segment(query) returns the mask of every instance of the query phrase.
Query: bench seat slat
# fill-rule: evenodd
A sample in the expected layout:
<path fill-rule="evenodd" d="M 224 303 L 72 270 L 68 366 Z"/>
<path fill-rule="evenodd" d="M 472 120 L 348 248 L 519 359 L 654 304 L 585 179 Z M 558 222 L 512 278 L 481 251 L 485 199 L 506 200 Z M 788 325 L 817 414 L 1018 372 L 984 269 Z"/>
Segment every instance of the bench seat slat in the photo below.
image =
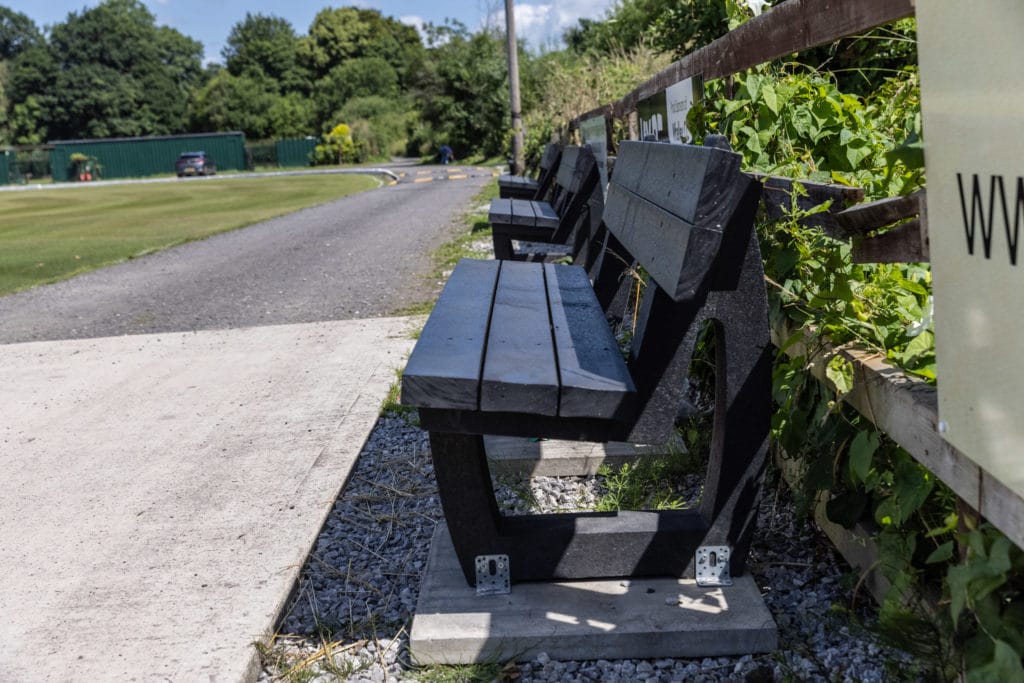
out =
<path fill-rule="evenodd" d="M 536 217 L 536 223 L 537 228 L 554 229 L 558 227 L 560 219 L 554 208 L 549 204 L 545 202 L 533 202 L 533 206 Z"/>
<path fill-rule="evenodd" d="M 494 300 L 481 386 L 480 410 L 491 412 L 511 411 L 553 416 L 557 414 L 558 400 L 558 380 L 543 273 L 542 264 L 506 261 L 502 265 Z"/>
<path fill-rule="evenodd" d="M 499 185 L 508 185 L 512 186 L 529 185 L 536 187 L 538 181 L 523 176 L 508 174 L 503 174 L 498 178 Z"/>
<path fill-rule="evenodd" d="M 526 177 L 509 175 L 503 175 L 498 178 L 499 197 L 504 198 L 509 198 L 532 199 L 537 193 L 540 187 L 538 181 Z"/>
<path fill-rule="evenodd" d="M 464 259 L 457 264 L 424 328 L 404 371 L 402 381 L 402 401 L 403 405 L 471 410 L 478 409 L 479 384 L 492 298 L 501 262 Z"/>
<path fill-rule="evenodd" d="M 507 198 L 496 198 L 491 200 L 489 211 L 488 219 L 490 223 L 512 224 L 512 203 L 513 199 Z"/>
<path fill-rule="evenodd" d="M 634 394 L 636 390 L 619 348 L 591 286 L 586 272 L 581 267 L 549 264 L 544 264 L 559 371 L 561 388 L 559 416 L 574 417 L 612 418 Z"/>
<path fill-rule="evenodd" d="M 536 225 L 536 214 L 533 206 L 534 202 L 522 199 L 511 199 L 512 218 L 511 222 L 513 225 L 533 227 Z"/>

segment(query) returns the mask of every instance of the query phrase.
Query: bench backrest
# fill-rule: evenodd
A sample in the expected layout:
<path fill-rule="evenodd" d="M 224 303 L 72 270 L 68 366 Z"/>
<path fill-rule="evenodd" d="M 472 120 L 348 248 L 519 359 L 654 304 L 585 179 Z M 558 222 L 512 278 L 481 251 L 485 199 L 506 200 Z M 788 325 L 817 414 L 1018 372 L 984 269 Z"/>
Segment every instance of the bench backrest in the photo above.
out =
<path fill-rule="evenodd" d="M 599 174 L 595 157 L 589 147 L 579 147 L 571 146 L 564 149 L 559 169 L 557 183 L 564 190 L 552 205 L 559 218 L 559 224 L 551 240 L 556 243 L 567 243 L 584 213 L 588 203 L 598 186 Z"/>
<path fill-rule="evenodd" d="M 604 214 L 604 223 L 615 238 L 674 301 L 695 297 L 705 282 L 716 259 L 732 217 L 752 182 L 740 169 L 740 155 L 724 150 L 699 146 L 658 144 L 623 141 L 620 145 L 614 175 L 610 183 Z"/>
<path fill-rule="evenodd" d="M 539 167 L 541 174 L 547 171 L 551 171 L 557 168 L 560 159 L 561 149 L 557 143 L 549 143 L 546 147 L 539 163 Z"/>
<path fill-rule="evenodd" d="M 556 143 L 550 143 L 546 146 L 539 165 L 539 171 L 537 179 L 538 184 L 537 189 L 533 197 L 534 200 L 541 200 L 546 197 L 552 185 L 557 170 L 559 166 L 562 152 L 560 145 Z"/>

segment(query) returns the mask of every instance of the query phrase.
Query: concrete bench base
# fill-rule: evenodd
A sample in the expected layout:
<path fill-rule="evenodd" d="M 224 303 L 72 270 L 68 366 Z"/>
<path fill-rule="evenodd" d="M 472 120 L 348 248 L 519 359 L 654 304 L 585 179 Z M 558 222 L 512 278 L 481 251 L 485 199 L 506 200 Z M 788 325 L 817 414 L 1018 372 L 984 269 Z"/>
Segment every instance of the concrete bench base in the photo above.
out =
<path fill-rule="evenodd" d="M 697 587 L 693 580 L 666 578 L 644 578 L 513 584 L 511 594 L 478 597 L 474 588 L 467 585 L 444 523 L 437 525 L 410 635 L 411 658 L 418 664 L 461 664 L 508 660 L 529 661 L 543 651 L 555 660 L 686 658 L 741 655 L 772 651 L 777 648 L 778 630 L 751 575 L 738 576 L 731 587 Z"/>

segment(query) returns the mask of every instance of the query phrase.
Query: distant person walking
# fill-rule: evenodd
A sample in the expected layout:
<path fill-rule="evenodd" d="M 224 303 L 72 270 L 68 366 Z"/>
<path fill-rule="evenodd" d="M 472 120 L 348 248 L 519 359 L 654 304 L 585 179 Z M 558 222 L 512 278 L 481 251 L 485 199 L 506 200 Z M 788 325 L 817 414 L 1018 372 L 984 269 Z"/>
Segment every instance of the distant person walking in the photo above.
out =
<path fill-rule="evenodd" d="M 440 163 L 445 165 L 449 164 L 449 162 L 454 160 L 454 156 L 452 148 L 448 144 L 443 144 L 440 148 Z"/>

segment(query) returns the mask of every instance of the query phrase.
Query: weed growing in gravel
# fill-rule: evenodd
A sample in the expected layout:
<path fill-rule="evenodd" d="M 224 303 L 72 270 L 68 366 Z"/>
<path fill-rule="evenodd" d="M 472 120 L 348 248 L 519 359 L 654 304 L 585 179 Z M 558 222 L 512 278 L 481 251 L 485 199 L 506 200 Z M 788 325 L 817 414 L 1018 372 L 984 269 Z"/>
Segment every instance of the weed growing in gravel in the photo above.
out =
<path fill-rule="evenodd" d="M 679 495 L 686 478 L 702 473 L 704 464 L 685 450 L 669 444 L 666 455 L 659 457 L 642 457 L 633 463 L 625 463 L 617 471 L 603 465 L 597 473 L 603 478 L 603 491 L 598 497 L 596 509 L 601 511 L 653 509 L 658 510 L 691 508 L 697 501 Z"/>
<path fill-rule="evenodd" d="M 403 368 L 395 368 L 396 381 L 391 385 L 381 407 L 379 414 L 381 417 L 389 415 L 402 418 L 410 424 L 417 426 L 419 425 L 416 409 L 400 404 L 400 397 L 401 383 L 404 365 Z"/>
<path fill-rule="evenodd" d="M 372 662 L 345 656 L 349 652 L 356 651 L 365 646 L 367 641 L 363 640 L 347 643 L 322 636 L 317 646 L 298 650 L 293 646 L 300 640 L 296 637 L 276 635 L 267 643 L 256 642 L 254 645 L 265 668 L 275 671 L 274 680 L 289 683 L 306 683 L 324 675 L 332 676 L 344 681 L 350 676 L 369 667 Z"/>
<path fill-rule="evenodd" d="M 515 680 L 519 677 L 517 667 L 513 661 L 506 664 L 496 663 L 466 664 L 462 665 L 444 665 L 426 666 L 419 669 L 414 674 L 416 679 L 425 683 L 507 683 Z"/>

